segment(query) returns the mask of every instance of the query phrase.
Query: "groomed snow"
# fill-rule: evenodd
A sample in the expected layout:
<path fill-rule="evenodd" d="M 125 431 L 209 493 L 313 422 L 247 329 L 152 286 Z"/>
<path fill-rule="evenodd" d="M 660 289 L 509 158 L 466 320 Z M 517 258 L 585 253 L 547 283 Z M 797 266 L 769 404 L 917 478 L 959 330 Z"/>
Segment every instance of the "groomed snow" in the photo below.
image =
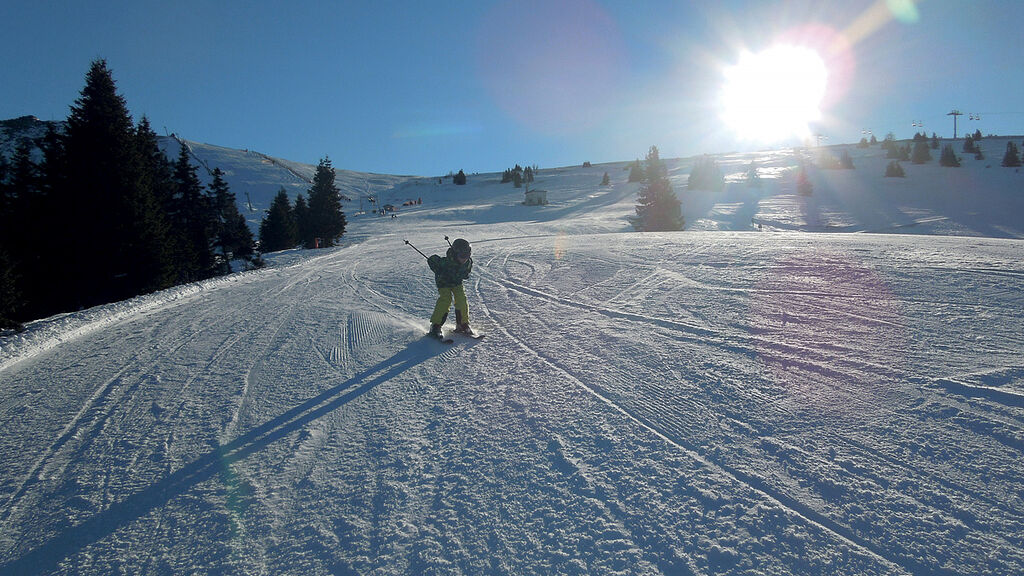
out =
<path fill-rule="evenodd" d="M 637 197 L 623 164 L 542 170 L 534 187 L 548 190 L 548 207 L 521 206 L 522 191 L 497 183 L 497 175 L 471 175 L 467 187 L 404 176 L 375 185 L 383 203 L 422 198 L 424 204 L 400 209 L 396 218 L 354 214 L 359 202 L 348 203 L 349 229 L 341 248 L 280 253 L 263 269 L 36 322 L 24 333 L 0 338 L 0 574 L 949 574 L 1024 574 L 1024 235 L 1022 175 L 997 165 L 1006 141 L 985 141 L 987 161 L 965 158 L 962 169 L 904 163 L 906 180 L 881 178 L 886 162 L 878 148 L 854 150 L 854 171 L 812 170 L 813 197 L 795 196 L 793 151 L 719 157 L 730 183 L 724 193 L 690 193 L 684 188 L 690 160 L 668 162 L 690 229 L 679 233 L 634 233 L 626 222 Z M 475 265 L 467 287 L 473 323 L 487 338 L 446 346 L 422 338 L 436 293 L 426 264 L 403 240 L 429 253 L 444 251 L 444 235 L 471 240 Z M 762 166 L 762 187 L 750 188 L 740 178 L 752 158 Z M 607 170 L 613 186 L 598 186 Z"/>

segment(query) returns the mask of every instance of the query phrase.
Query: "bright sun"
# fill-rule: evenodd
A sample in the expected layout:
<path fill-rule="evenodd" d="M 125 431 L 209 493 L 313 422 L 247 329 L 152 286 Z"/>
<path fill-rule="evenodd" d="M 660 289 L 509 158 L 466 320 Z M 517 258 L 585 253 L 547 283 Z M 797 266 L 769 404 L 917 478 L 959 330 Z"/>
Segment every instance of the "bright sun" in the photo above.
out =
<path fill-rule="evenodd" d="M 725 69 L 725 82 L 721 99 L 723 120 L 742 138 L 766 142 L 773 142 L 792 137 L 805 137 L 810 135 L 810 124 L 821 118 L 820 104 L 825 94 L 828 75 L 824 62 L 817 52 L 809 48 L 789 45 L 777 45 L 756 54 L 743 53 L 737 65 Z"/>

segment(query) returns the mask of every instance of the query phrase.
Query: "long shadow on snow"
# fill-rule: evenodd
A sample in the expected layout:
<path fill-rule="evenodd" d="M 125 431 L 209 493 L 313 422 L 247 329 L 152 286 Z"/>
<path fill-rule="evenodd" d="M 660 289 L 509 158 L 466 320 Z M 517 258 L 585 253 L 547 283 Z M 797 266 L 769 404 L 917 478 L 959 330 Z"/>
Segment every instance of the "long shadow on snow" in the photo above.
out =
<path fill-rule="evenodd" d="M 0 566 L 0 574 L 40 574 L 55 570 L 59 562 L 170 502 L 174 498 L 185 494 L 195 486 L 220 474 L 225 466 L 241 460 L 298 430 L 317 419 L 343 406 L 371 390 L 378 385 L 439 354 L 446 349 L 432 342 L 415 341 L 393 356 L 312 398 L 224 445 L 220 446 L 146 489 L 130 496 L 78 525 L 64 529 L 36 548 L 18 558 Z"/>

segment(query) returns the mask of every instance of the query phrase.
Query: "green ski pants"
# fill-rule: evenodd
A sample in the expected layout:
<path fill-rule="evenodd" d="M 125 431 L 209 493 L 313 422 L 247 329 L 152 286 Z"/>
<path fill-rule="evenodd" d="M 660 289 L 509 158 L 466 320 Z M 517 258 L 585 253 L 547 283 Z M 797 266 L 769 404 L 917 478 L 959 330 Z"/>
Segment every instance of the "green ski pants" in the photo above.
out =
<path fill-rule="evenodd" d="M 469 323 L 469 318 L 468 305 L 463 285 L 460 284 L 453 287 L 438 288 L 439 295 L 432 315 L 430 320 L 432 324 L 443 324 L 447 317 L 449 309 L 454 298 L 455 310 L 463 323 Z"/>

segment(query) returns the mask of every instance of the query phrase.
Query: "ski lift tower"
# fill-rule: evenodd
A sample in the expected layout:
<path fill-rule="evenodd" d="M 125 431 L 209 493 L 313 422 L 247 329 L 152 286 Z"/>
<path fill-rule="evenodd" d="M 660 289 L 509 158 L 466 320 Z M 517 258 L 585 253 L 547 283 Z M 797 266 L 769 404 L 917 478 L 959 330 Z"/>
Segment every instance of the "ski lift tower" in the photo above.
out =
<path fill-rule="evenodd" d="M 958 139 L 957 138 L 957 117 L 963 114 L 959 110 L 955 109 L 946 115 L 953 116 L 954 126 L 954 140 Z"/>

